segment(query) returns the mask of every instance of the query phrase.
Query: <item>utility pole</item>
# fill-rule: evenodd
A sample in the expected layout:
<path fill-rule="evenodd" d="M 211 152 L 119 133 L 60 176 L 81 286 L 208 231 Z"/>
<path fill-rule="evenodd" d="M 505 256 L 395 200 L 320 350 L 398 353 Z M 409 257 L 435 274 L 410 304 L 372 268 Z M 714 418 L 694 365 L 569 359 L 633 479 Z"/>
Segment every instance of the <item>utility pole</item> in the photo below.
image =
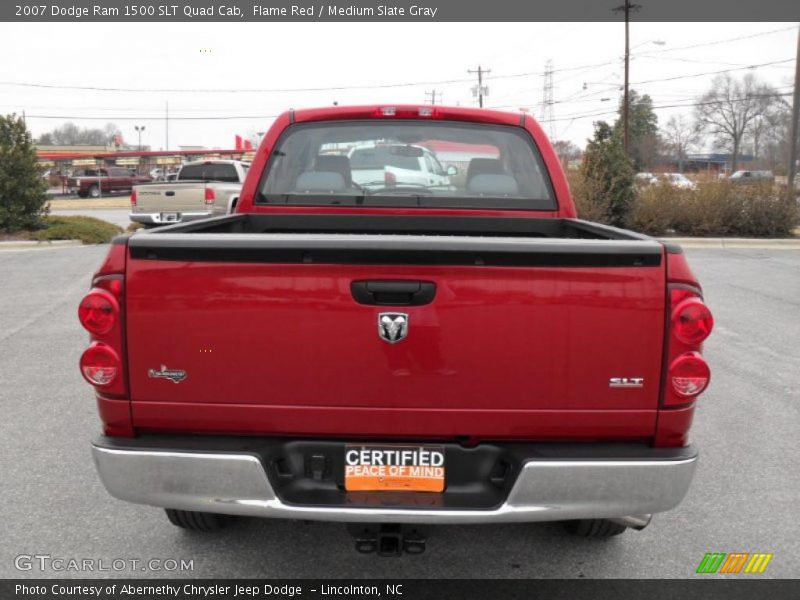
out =
<path fill-rule="evenodd" d="M 789 160 L 787 185 L 788 197 L 790 201 L 794 199 L 795 191 L 794 178 L 797 172 L 796 166 L 798 155 L 798 144 L 800 114 L 800 27 L 798 33 L 796 65 L 791 131 Z"/>
<path fill-rule="evenodd" d="M 624 85 L 623 108 L 623 144 L 625 155 L 629 156 L 629 114 L 630 110 L 629 101 L 629 62 L 630 57 L 629 34 L 629 30 L 630 12 L 639 10 L 642 5 L 633 4 L 628 0 L 624 0 L 624 5 L 614 8 L 613 12 L 624 12 L 625 24 L 625 44 L 624 67 Z"/>
<path fill-rule="evenodd" d="M 429 92 L 425 91 L 426 101 L 430 96 L 430 104 L 432 105 L 436 105 L 437 93 L 438 95 L 441 103 L 441 99 L 442 93 L 434 89 L 435 90 L 433 90 Z"/>
<path fill-rule="evenodd" d="M 468 74 L 477 74 L 478 80 L 478 85 L 472 88 L 473 96 L 477 96 L 479 100 L 479 107 L 483 108 L 483 99 L 484 95 L 488 95 L 488 87 L 483 85 L 483 76 L 492 72 L 490 69 L 482 69 L 480 64 L 476 70 L 468 70 Z"/>

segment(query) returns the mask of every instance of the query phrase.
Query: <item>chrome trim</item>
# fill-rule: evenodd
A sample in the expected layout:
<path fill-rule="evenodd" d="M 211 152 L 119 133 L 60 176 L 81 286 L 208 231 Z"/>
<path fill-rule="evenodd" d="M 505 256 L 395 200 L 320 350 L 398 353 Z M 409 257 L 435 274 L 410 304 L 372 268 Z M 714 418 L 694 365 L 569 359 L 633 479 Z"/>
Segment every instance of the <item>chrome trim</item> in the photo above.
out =
<path fill-rule="evenodd" d="M 505 503 L 492 510 L 448 510 L 307 506 L 285 504 L 275 493 L 258 456 L 244 453 L 216 453 L 113 449 L 92 444 L 92 453 L 102 482 L 111 495 L 122 500 L 159 507 L 247 516 L 347 522 L 442 523 L 458 524 L 527 522 L 595 518 L 623 518 L 666 511 L 676 506 L 685 496 L 696 466 L 697 456 L 680 460 L 533 460 L 525 463 Z"/>
<path fill-rule="evenodd" d="M 155 213 L 141 213 L 131 212 L 129 216 L 130 220 L 137 223 L 158 225 L 163 224 L 174 224 L 206 218 L 213 216 L 214 212 L 188 212 L 174 211 L 181 216 L 178 220 L 172 221 L 161 221 L 161 212 Z"/>

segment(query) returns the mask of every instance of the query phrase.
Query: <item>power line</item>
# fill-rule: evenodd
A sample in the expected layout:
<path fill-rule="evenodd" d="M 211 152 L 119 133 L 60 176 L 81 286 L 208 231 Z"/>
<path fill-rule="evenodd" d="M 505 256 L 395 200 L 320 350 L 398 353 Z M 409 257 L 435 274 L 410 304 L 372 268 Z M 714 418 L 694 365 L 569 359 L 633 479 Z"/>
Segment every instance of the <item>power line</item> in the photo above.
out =
<path fill-rule="evenodd" d="M 356 84 L 320 87 L 296 88 L 136 88 L 93 86 L 82 86 L 12 81 L 1 81 L 0 85 L 6 86 L 83 91 L 162 93 L 289 93 L 381 89 L 430 85 L 460 84 L 472 81 L 471 78 L 413 82 L 399 82 L 379 84 Z M 769 35 L 795 29 L 793 26 L 747 35 L 655 51 L 641 55 L 646 56 L 727 43 Z M 579 65 L 554 69 L 552 73 L 560 73 L 585 70 L 619 63 L 619 58 L 601 63 Z M 489 80 L 509 79 L 532 76 L 543 76 L 543 72 L 535 71 L 485 77 Z"/>
<path fill-rule="evenodd" d="M 90 120 L 113 121 L 129 121 L 133 120 L 142 121 L 165 121 L 166 117 L 120 117 L 122 116 L 111 117 L 107 116 L 101 117 L 58 115 L 28 115 L 28 118 L 75 120 Z M 178 117 L 170 116 L 168 121 L 198 121 L 223 120 L 271 119 L 280 116 L 276 115 L 249 115 L 227 116 L 208 116 L 186 117 Z"/>
<path fill-rule="evenodd" d="M 165 117 L 145 117 L 137 116 L 125 117 L 121 116 L 111 117 L 90 117 L 71 115 L 27 115 L 27 118 L 74 120 L 140 121 L 163 121 Z M 191 121 L 224 120 L 273 119 L 280 115 L 274 114 L 272 115 L 239 115 L 217 116 L 177 117 L 170 116 L 169 120 Z M 553 119 L 555 121 L 560 121 L 612 114 L 616 114 L 618 110 L 613 110 L 591 113 L 580 113 Z M 713 102 L 654 105 L 652 109 L 690 107 L 718 103 L 718 100 Z M 783 97 L 790 96 L 792 92 L 771 94 L 752 95 L 747 98 L 730 99 L 734 102 L 745 101 L 754 98 Z M 518 105 L 505 105 L 501 106 L 491 106 L 486 108 L 495 109 L 514 108 Z"/>
<path fill-rule="evenodd" d="M 743 70 L 747 70 L 791 62 L 795 60 L 794 58 L 781 60 L 732 68 L 708 72 L 677 76 L 666 78 L 641 81 L 631 83 L 631 85 L 641 85 L 650 83 L 672 81 L 682 79 L 692 78 Z"/>
<path fill-rule="evenodd" d="M 683 50 L 716 45 L 760 37 L 790 30 L 795 30 L 794 26 L 790 27 L 786 27 L 753 34 L 725 39 L 699 43 L 685 46 L 668 48 L 661 50 L 651 52 L 647 54 L 660 54 Z"/>
<path fill-rule="evenodd" d="M 666 104 L 652 106 L 653 110 L 669 108 L 694 107 L 722 103 L 718 101 L 713 101 L 686 103 Z M 612 110 L 600 112 L 583 114 L 569 115 L 555 120 L 560 121 L 565 120 L 586 118 L 596 116 L 600 116 L 612 114 L 617 114 L 619 110 Z M 790 96 L 793 93 L 779 93 L 773 94 L 752 95 L 748 97 L 728 99 L 731 102 L 742 102 L 749 101 L 755 98 L 773 98 Z"/>

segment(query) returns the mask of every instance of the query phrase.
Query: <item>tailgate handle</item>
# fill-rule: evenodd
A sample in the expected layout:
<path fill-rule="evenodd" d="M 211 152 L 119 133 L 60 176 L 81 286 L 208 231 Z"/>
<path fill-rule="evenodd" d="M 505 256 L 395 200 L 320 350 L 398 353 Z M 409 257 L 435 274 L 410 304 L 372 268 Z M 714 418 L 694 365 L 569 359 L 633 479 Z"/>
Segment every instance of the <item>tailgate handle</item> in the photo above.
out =
<path fill-rule="evenodd" d="M 175 195 L 175 191 L 166 191 L 165 194 L 167 196 L 173 196 Z"/>
<path fill-rule="evenodd" d="M 352 281 L 351 286 L 351 292 L 357 303 L 368 305 L 415 306 L 429 304 L 434 299 L 436 291 L 436 284 L 432 282 L 404 280 L 367 280 L 363 281 Z"/>

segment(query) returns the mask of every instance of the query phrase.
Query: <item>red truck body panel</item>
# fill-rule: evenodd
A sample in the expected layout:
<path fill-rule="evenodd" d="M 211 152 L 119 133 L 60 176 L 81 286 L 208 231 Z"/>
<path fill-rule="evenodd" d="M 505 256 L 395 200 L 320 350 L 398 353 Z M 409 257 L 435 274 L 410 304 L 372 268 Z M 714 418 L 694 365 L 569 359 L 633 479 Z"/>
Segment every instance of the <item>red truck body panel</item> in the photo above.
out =
<path fill-rule="evenodd" d="M 134 426 L 156 430 L 184 420 L 164 420 L 161 411 L 187 406 L 187 415 L 202 407 L 204 418 L 193 419 L 199 429 L 220 430 L 219 422 L 236 423 L 247 432 L 275 433 L 276 422 L 288 433 L 295 427 L 329 435 L 363 435 L 414 436 L 422 426 L 428 435 L 550 437 L 581 429 L 588 437 L 641 437 L 653 434 L 658 402 L 658 385 L 634 389 L 608 388 L 609 373 L 657 382 L 660 372 L 664 304 L 662 268 L 579 269 L 541 268 L 533 274 L 525 268 L 412 267 L 330 265 L 188 264 L 131 260 L 127 276 L 128 323 Z M 376 335 L 378 316 L 387 307 L 358 305 L 352 298 L 350 282 L 363 279 L 406 279 L 432 281 L 438 286 L 434 304 L 405 308 L 413 335 L 399 344 L 387 344 Z M 167 366 L 177 365 L 190 375 L 178 385 L 146 376 L 156 356 Z M 378 415 L 392 415 L 379 431 L 375 426 Z M 450 415 L 442 419 L 427 419 L 431 410 Z M 614 415 L 598 421 L 595 410 Z"/>

